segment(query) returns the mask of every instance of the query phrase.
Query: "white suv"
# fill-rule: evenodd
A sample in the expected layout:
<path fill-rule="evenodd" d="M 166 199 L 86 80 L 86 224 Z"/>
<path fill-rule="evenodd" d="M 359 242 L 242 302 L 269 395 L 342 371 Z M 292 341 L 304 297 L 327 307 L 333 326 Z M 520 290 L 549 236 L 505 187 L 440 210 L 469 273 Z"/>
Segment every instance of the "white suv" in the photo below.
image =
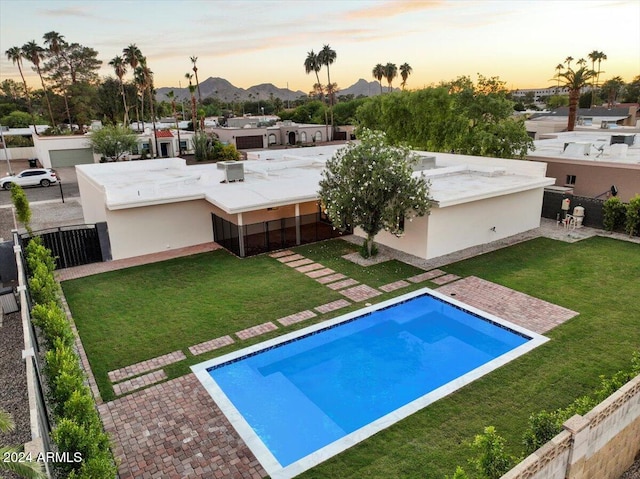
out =
<path fill-rule="evenodd" d="M 10 176 L 6 176 L 0 179 L 0 187 L 9 190 L 13 183 L 23 186 L 40 186 L 47 187 L 59 180 L 54 170 L 47 168 L 35 168 L 31 169 L 25 170 L 16 175 Z"/>

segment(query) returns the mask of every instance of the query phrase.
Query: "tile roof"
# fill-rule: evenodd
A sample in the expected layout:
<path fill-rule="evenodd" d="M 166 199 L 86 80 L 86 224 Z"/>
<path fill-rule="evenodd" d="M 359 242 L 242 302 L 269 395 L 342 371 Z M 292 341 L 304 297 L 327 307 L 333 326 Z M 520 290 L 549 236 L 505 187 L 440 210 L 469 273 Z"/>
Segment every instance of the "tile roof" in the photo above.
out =
<path fill-rule="evenodd" d="M 158 130 L 156 133 L 156 138 L 172 138 L 174 137 L 170 130 Z"/>

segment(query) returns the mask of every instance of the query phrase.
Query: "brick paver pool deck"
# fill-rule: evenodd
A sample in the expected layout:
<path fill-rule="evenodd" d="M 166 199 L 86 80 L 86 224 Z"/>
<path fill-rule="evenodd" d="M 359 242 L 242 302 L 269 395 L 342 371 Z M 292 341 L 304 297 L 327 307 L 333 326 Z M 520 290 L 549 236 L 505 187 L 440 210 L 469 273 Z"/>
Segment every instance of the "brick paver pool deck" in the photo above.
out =
<path fill-rule="evenodd" d="M 194 375 L 189 374 L 98 406 L 106 430 L 114 440 L 114 453 L 119 463 L 119 479 L 147 478 L 179 479 L 186 478 L 203 479 L 220 478 L 261 479 L 267 474 Z"/>

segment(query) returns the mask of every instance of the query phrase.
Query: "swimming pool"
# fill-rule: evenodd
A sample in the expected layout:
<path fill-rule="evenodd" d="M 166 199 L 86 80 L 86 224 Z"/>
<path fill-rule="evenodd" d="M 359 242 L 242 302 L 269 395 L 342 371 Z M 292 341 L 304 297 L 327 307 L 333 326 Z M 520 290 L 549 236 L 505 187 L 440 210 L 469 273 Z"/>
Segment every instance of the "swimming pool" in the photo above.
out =
<path fill-rule="evenodd" d="M 544 337 L 460 303 L 431 290 L 423 289 L 195 366 L 191 368 L 272 478 L 289 478 L 342 451 L 546 341 Z"/>

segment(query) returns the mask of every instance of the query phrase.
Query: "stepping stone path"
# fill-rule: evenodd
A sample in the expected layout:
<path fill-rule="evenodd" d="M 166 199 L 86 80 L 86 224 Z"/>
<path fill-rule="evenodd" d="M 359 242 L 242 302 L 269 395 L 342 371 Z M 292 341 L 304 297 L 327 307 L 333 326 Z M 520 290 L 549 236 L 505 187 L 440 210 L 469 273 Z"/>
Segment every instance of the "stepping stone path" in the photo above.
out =
<path fill-rule="evenodd" d="M 395 282 L 384 285 L 379 288 L 380 289 L 385 292 L 390 292 L 406 287 L 410 285 L 407 281 L 401 280 Z"/>
<path fill-rule="evenodd" d="M 325 313 L 337 310 L 350 305 L 351 303 L 343 298 L 339 300 L 316 307 L 315 310 L 321 313 Z"/>
<path fill-rule="evenodd" d="M 114 393 L 119 396 L 127 393 L 159 382 L 168 378 L 164 370 L 159 370 L 117 384 L 113 385 Z"/>
<path fill-rule="evenodd" d="M 207 352 L 215 350 L 227 345 L 234 343 L 234 339 L 227 335 L 219 338 L 217 338 L 189 347 L 189 351 L 194 355 L 198 355 Z"/>
<path fill-rule="evenodd" d="M 447 274 L 439 269 L 434 269 L 409 278 L 407 280 L 413 283 L 417 283 L 433 279 L 439 276 Z"/>
<path fill-rule="evenodd" d="M 235 333 L 240 339 L 246 339 L 254 337 L 277 329 L 277 326 L 271 322 L 267 322 L 256 326 L 251 327 Z"/>
<path fill-rule="evenodd" d="M 445 274 L 447 275 L 440 276 L 431 280 L 434 283 L 438 285 L 443 285 L 457 280 L 461 278 L 460 277 L 456 275 L 452 274 Z"/>
<path fill-rule="evenodd" d="M 344 295 L 348 298 L 355 302 L 363 301 L 382 294 L 381 292 L 369 286 L 365 285 L 360 285 L 345 290 L 341 290 L 340 293 Z"/>
<path fill-rule="evenodd" d="M 343 289 L 348 287 L 351 286 L 357 285 L 359 282 L 356 280 L 351 278 L 347 278 L 347 279 L 333 283 L 327 285 L 330 289 L 335 290 Z"/>
<path fill-rule="evenodd" d="M 158 369 L 164 366 L 178 362 L 187 358 L 182 351 L 176 351 L 171 353 L 144 361 L 127 367 L 109 372 L 108 377 L 111 382 L 119 382 L 125 379 L 144 373 Z"/>
<path fill-rule="evenodd" d="M 317 316 L 317 314 L 311 311 L 308 310 L 297 313 L 278 319 L 278 322 L 284 326 L 288 326 Z"/>

